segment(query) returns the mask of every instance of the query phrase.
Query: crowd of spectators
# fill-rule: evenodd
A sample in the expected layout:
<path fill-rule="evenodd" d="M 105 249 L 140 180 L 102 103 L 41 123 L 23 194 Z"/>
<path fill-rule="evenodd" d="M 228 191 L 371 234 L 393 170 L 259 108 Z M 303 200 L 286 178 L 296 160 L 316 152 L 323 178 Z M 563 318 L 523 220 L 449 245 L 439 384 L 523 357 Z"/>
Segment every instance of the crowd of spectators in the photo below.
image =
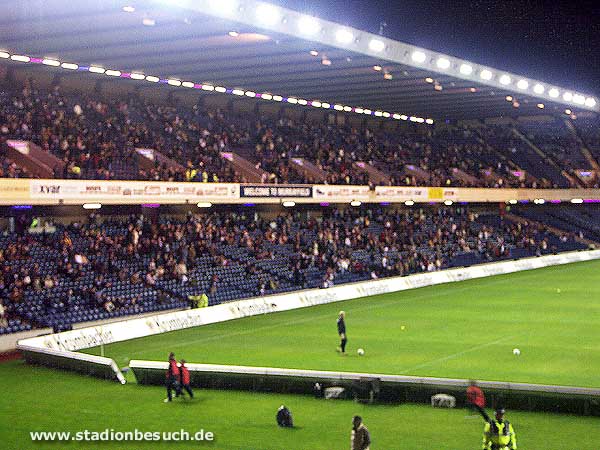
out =
<path fill-rule="evenodd" d="M 380 170 L 389 184 L 404 185 L 515 187 L 552 187 L 555 180 L 545 177 L 544 164 L 534 164 L 528 178 L 513 175 L 529 163 L 510 126 L 495 126 L 472 128 L 440 125 L 435 127 L 404 125 L 396 130 L 357 128 L 350 125 L 317 123 L 282 116 L 271 117 L 254 112 L 238 113 L 199 106 L 189 107 L 170 100 L 157 105 L 132 94 L 120 100 L 110 100 L 99 94 L 64 94 L 58 84 L 48 91 L 35 88 L 35 81 L 29 80 L 21 90 L 7 89 L 0 91 L 0 139 L 14 138 L 32 141 L 65 162 L 65 169 L 54 176 L 65 178 L 165 180 L 209 182 L 246 181 L 220 153 L 238 150 L 265 172 L 262 182 L 270 183 L 324 182 L 330 184 L 374 184 L 367 171 L 355 163 L 364 162 Z M 140 163 L 135 148 L 151 148 L 178 163 L 176 167 L 157 160 L 151 169 Z M 304 158 L 326 173 L 325 180 L 316 180 L 291 162 L 295 158 Z M 28 176 L 24 170 L 4 158 L 0 162 L 3 176 Z M 553 156 L 547 162 L 563 163 L 559 156 L 573 154 L 564 152 Z M 567 143 L 572 144 L 570 140 L 554 140 L 553 144 Z M 411 167 L 420 168 L 417 174 Z"/>
<path fill-rule="evenodd" d="M 35 323 L 37 317 L 88 309 L 104 313 L 124 311 L 129 314 L 145 311 L 140 304 L 147 290 L 158 303 L 177 306 L 191 295 L 207 294 L 212 304 L 237 297 L 261 295 L 303 288 L 328 287 L 340 283 L 438 270 L 464 263 L 467 255 L 469 264 L 511 257 L 538 255 L 559 250 L 573 243 L 572 238 L 552 238 L 542 227 L 503 220 L 496 214 L 479 214 L 466 208 L 450 208 L 402 210 L 337 209 L 318 215 L 295 212 L 272 217 L 256 213 L 218 213 L 180 217 L 162 217 L 154 222 L 140 216 L 101 219 L 93 214 L 86 222 L 76 222 L 67 226 L 57 225 L 52 233 L 26 231 L 5 235 L 0 244 L 0 291 L 4 310 L 11 319 L 33 298 L 42 299 L 39 306 L 28 319 Z"/>

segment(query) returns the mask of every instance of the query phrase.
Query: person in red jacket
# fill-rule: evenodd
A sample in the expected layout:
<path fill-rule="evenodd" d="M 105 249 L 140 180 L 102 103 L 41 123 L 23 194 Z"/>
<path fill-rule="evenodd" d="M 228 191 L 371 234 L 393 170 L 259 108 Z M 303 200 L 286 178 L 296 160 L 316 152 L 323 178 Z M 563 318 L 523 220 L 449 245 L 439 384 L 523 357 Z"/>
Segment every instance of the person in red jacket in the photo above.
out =
<path fill-rule="evenodd" d="M 193 392 L 190 385 L 190 374 L 188 368 L 185 366 L 186 362 L 183 358 L 180 362 L 181 384 L 182 388 L 189 394 L 191 400 L 192 399 L 194 398 Z M 180 393 L 183 395 L 183 392 Z"/>
<path fill-rule="evenodd" d="M 167 397 L 163 402 L 172 402 L 172 391 L 174 390 L 177 398 L 181 394 L 180 377 L 180 370 L 177 364 L 174 353 L 172 351 L 169 355 L 169 364 L 168 369 L 166 373 L 166 379 Z"/>
<path fill-rule="evenodd" d="M 467 406 L 471 408 L 480 412 L 485 406 L 485 397 L 483 391 L 477 385 L 475 381 L 471 381 L 466 391 Z"/>

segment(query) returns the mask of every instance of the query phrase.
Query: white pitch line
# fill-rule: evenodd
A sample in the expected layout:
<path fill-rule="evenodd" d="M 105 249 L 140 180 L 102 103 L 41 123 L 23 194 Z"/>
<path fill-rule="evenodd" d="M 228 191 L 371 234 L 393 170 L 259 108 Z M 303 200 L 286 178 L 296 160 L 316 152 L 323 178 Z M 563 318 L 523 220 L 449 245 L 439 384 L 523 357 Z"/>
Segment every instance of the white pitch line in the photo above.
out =
<path fill-rule="evenodd" d="M 424 367 L 441 362 L 456 358 L 465 354 L 485 348 L 490 346 L 495 345 L 504 341 L 515 338 L 518 335 L 514 335 L 510 336 L 507 336 L 487 343 L 472 347 L 468 349 L 439 358 L 431 360 L 415 366 L 411 367 L 400 372 L 400 374 L 405 374 Z"/>

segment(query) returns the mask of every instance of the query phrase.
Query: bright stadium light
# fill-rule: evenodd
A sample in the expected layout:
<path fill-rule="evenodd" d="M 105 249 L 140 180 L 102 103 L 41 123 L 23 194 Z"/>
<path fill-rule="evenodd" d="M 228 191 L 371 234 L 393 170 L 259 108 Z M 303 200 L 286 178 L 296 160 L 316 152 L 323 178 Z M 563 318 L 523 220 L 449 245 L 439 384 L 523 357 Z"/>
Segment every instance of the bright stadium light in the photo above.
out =
<path fill-rule="evenodd" d="M 293 201 L 286 201 L 282 202 L 282 204 L 284 207 L 293 207 L 297 204 Z"/>
<path fill-rule="evenodd" d="M 235 0 L 210 0 L 209 4 L 211 9 L 215 11 L 215 12 L 219 12 L 223 14 L 231 14 L 236 9 L 237 4 Z"/>
<path fill-rule="evenodd" d="M 234 89 L 233 91 L 232 89 L 232 94 L 235 95 L 239 96 L 243 96 L 245 95 L 245 91 L 238 89 Z M 203 84 L 203 88 L 204 90 L 204 86 Z M 214 90 L 214 87 L 213 88 Z"/>
<path fill-rule="evenodd" d="M 553 98 L 555 98 L 559 97 L 560 93 L 558 89 L 554 88 L 551 88 L 548 93 L 549 96 Z"/>
<path fill-rule="evenodd" d="M 451 64 L 449 60 L 446 58 L 441 57 L 439 58 L 438 58 L 436 63 L 438 68 L 445 70 L 449 68 Z"/>
<path fill-rule="evenodd" d="M 363 114 L 364 112 L 364 108 L 356 107 L 358 108 L 355 108 L 354 112 L 358 114 Z"/>
<path fill-rule="evenodd" d="M 412 206 L 416 203 L 412 200 L 408 200 L 403 203 L 407 206 Z"/>
<path fill-rule="evenodd" d="M 485 80 L 491 80 L 492 76 L 493 78 L 493 73 L 489 70 L 485 69 L 480 72 L 480 77 Z"/>
<path fill-rule="evenodd" d="M 524 90 L 528 88 L 529 84 L 527 80 L 522 79 L 517 82 L 517 88 Z"/>
<path fill-rule="evenodd" d="M 298 99 L 297 99 L 293 97 L 289 97 L 287 100 L 288 103 L 292 104 L 296 104 L 298 103 Z"/>
<path fill-rule="evenodd" d="M 99 74 L 103 74 L 105 73 L 105 69 L 101 67 L 94 66 L 90 66 L 88 69 L 89 72 Z"/>
<path fill-rule="evenodd" d="M 508 203 L 512 205 L 516 204 L 519 202 L 515 199 L 511 199 L 507 201 L 509 202 Z"/>
<path fill-rule="evenodd" d="M 117 77 L 121 76 L 121 72 L 117 70 L 106 70 L 105 73 L 106 75 L 111 76 Z"/>
<path fill-rule="evenodd" d="M 357 200 L 354 200 L 350 202 L 350 205 L 354 207 L 358 207 L 361 206 L 362 203 L 361 202 Z"/>
<path fill-rule="evenodd" d="M 576 204 L 581 204 L 583 203 L 583 199 L 579 198 L 573 198 L 575 199 L 571 199 L 571 203 Z"/>
<path fill-rule="evenodd" d="M 434 122 L 434 120 L 430 118 L 429 118 L 425 120 L 425 124 L 426 123 L 430 125 L 432 125 Z"/>
<path fill-rule="evenodd" d="M 246 90 L 245 95 L 248 97 L 252 98 L 256 97 L 256 93 L 252 91 L 247 91 Z"/>
<path fill-rule="evenodd" d="M 151 82 L 156 83 L 160 81 L 161 80 L 157 77 L 155 76 L 151 76 L 149 75 L 145 77 L 145 80 Z"/>
<path fill-rule="evenodd" d="M 544 109 L 545 107 L 546 106 L 542 103 L 538 103 L 537 106 L 539 109 Z"/>
<path fill-rule="evenodd" d="M 298 104 L 304 106 L 306 106 L 308 103 L 308 101 L 304 99 L 298 99 Z"/>
<path fill-rule="evenodd" d="M 224 87 L 220 86 L 217 86 L 213 89 L 217 92 L 222 93 L 226 93 L 227 91 L 228 90 Z"/>
<path fill-rule="evenodd" d="M 194 88 L 194 84 L 193 82 L 185 81 L 181 83 L 182 86 L 188 88 Z"/>
<path fill-rule="evenodd" d="M 181 86 L 181 84 L 182 84 L 180 80 L 173 79 L 169 79 L 168 81 L 167 79 L 167 83 L 172 86 Z"/>
<path fill-rule="evenodd" d="M 6 52 L 2 51 L 0 51 L 0 58 L 7 59 L 10 57 L 10 54 Z"/>
<path fill-rule="evenodd" d="M 83 203 L 83 208 L 87 210 L 100 209 L 102 206 L 102 204 L 98 203 L 85 203 L 84 205 Z"/>
<path fill-rule="evenodd" d="M 56 60 L 52 59 L 43 59 L 42 62 L 42 64 L 50 66 L 56 67 L 60 66 L 60 62 Z"/>
<path fill-rule="evenodd" d="M 385 48 L 385 44 L 383 41 L 376 39 L 372 39 L 369 43 L 369 49 L 376 52 L 380 52 L 384 50 Z"/>
<path fill-rule="evenodd" d="M 214 91 L 215 89 L 216 88 L 212 85 L 208 84 L 203 84 L 201 87 L 202 90 L 209 91 Z M 234 95 L 242 95 L 244 94 L 239 94 L 239 92 Z"/>
<path fill-rule="evenodd" d="M 533 89 L 534 93 L 539 94 L 543 94 L 545 90 L 545 87 L 541 84 L 538 83 L 537 85 L 536 83 Z"/>
<path fill-rule="evenodd" d="M 298 24 L 298 28 L 301 33 L 309 35 L 312 35 L 318 32 L 320 28 L 319 23 L 314 17 L 308 16 L 304 16 L 299 19 Z"/>
<path fill-rule="evenodd" d="M 370 109 L 363 109 L 363 114 L 367 115 L 371 115 L 372 114 L 372 110 Z"/>
<path fill-rule="evenodd" d="M 586 106 L 591 108 L 595 107 L 597 102 L 596 101 L 594 98 L 590 97 L 585 100 L 585 104 Z"/>
<path fill-rule="evenodd" d="M 573 94 L 570 92 L 565 92 L 563 95 L 563 100 L 568 102 L 572 101 L 573 97 Z"/>
<path fill-rule="evenodd" d="M 471 65 L 467 64 L 461 64 L 460 69 L 459 69 L 461 74 L 465 75 L 469 75 L 473 72 L 473 68 Z"/>
<path fill-rule="evenodd" d="M 573 96 L 573 100 L 576 104 L 583 105 L 585 104 L 585 96 L 584 96 L 580 94 L 576 94 Z"/>
<path fill-rule="evenodd" d="M 445 200 L 444 203 L 446 206 L 451 206 L 453 203 L 453 201 L 451 200 Z"/>
<path fill-rule="evenodd" d="M 284 101 L 283 100 L 283 97 L 279 95 L 273 95 L 273 101 L 280 102 Z"/>
<path fill-rule="evenodd" d="M 256 11 L 256 16 L 258 20 L 265 24 L 269 25 L 273 25 L 281 19 L 281 15 L 277 8 L 271 5 L 267 4 L 260 4 Z"/>
<path fill-rule="evenodd" d="M 379 117 L 383 116 L 383 112 L 381 111 L 375 111 L 374 115 L 377 117 Z"/>
<path fill-rule="evenodd" d="M 311 104 L 311 106 L 319 108 L 322 106 L 322 103 L 318 101 L 312 101 Z"/>
<path fill-rule="evenodd" d="M 324 102 L 323 101 L 321 107 L 325 109 L 330 109 L 331 106 L 330 103 Z"/>
<path fill-rule="evenodd" d="M 340 28 L 336 33 L 336 40 L 339 42 L 343 44 L 348 44 L 352 42 L 354 38 L 353 34 L 348 30 L 343 28 Z"/>
<path fill-rule="evenodd" d="M 262 99 L 267 100 L 272 100 L 273 98 L 273 96 L 272 95 L 267 93 L 263 93 L 261 96 Z"/>
<path fill-rule="evenodd" d="M 511 82 L 512 81 L 510 76 L 506 74 L 500 75 L 499 82 L 504 85 L 509 85 Z"/>
<path fill-rule="evenodd" d="M 570 109 L 565 109 L 565 114 L 570 115 L 572 114 L 572 110 Z"/>
<path fill-rule="evenodd" d="M 212 207 L 212 203 L 208 202 L 199 202 L 198 204 L 197 202 L 197 207 L 200 208 L 208 208 Z"/>
<path fill-rule="evenodd" d="M 124 6 L 122 9 L 124 12 L 131 13 L 135 12 L 135 8 L 132 6 L 127 5 L 129 6 Z"/>
<path fill-rule="evenodd" d="M 424 63 L 427 57 L 425 53 L 417 50 L 418 51 L 414 51 L 411 56 L 412 60 L 418 63 Z"/>
<path fill-rule="evenodd" d="M 70 63 L 62 63 L 61 66 L 62 68 L 70 70 L 76 70 L 80 67 L 76 64 Z"/>
<path fill-rule="evenodd" d="M 143 80 L 145 77 L 145 75 L 138 73 L 131 73 L 130 76 L 131 79 L 138 80 Z"/>
<path fill-rule="evenodd" d="M 15 61 L 22 62 L 26 62 L 24 63 L 30 62 L 31 58 L 29 56 L 19 55 L 11 55 L 10 58 L 11 59 Z"/>

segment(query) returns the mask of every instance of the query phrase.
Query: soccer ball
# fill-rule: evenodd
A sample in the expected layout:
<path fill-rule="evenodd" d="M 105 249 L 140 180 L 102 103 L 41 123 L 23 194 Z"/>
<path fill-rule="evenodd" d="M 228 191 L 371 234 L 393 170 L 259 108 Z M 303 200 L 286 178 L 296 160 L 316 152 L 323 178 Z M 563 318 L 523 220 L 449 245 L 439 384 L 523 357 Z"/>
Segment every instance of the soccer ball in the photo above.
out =
<path fill-rule="evenodd" d="M 518 348 L 514 348 L 513 350 L 513 354 L 517 356 L 520 355 L 521 352 L 520 351 Z"/>
<path fill-rule="evenodd" d="M 357 354 L 360 356 L 363 356 L 365 352 L 364 353 L 364 349 L 360 348 L 357 350 Z"/>

